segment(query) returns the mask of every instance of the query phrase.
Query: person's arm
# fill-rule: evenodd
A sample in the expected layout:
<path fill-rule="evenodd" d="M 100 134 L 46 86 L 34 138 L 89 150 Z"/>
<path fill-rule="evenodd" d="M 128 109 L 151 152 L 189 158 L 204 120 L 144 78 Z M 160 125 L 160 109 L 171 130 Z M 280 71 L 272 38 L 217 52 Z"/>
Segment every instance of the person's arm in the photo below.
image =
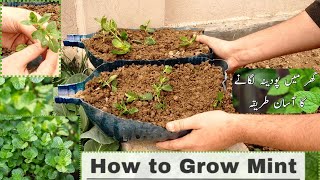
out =
<path fill-rule="evenodd" d="M 201 151 L 210 150 L 223 150 L 237 143 L 244 142 L 244 143 L 253 144 L 270 147 L 283 150 L 300 150 L 309 151 L 320 150 L 320 114 L 300 115 L 252 115 L 230 114 L 220 111 L 211 111 L 213 112 L 202 113 L 186 119 L 174 121 L 167 124 L 167 129 L 170 131 L 175 132 L 192 129 L 193 131 L 189 134 L 179 139 L 165 142 L 161 142 L 156 145 L 160 148 L 171 150 L 197 150 Z"/>
<path fill-rule="evenodd" d="M 231 71 L 239 67 L 255 62 L 261 61 L 288 54 L 314 49 L 320 47 L 320 29 L 317 25 L 311 18 L 306 11 L 305 11 L 291 19 L 274 26 L 261 31 L 257 32 L 234 41 L 224 41 L 216 38 L 212 38 L 205 36 L 199 36 L 197 40 L 210 46 L 218 56 L 227 60 Z"/>

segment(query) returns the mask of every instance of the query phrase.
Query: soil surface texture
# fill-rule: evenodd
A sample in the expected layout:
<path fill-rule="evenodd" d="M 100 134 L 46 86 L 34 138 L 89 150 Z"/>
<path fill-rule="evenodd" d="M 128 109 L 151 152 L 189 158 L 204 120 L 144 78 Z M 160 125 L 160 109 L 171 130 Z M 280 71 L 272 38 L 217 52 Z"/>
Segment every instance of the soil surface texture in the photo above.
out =
<path fill-rule="evenodd" d="M 205 54 L 209 53 L 209 46 L 195 42 L 187 47 L 180 47 L 180 37 L 187 36 L 185 37 L 191 38 L 195 34 L 203 34 L 199 31 L 184 30 L 164 29 L 157 29 L 153 34 L 149 34 L 147 32 L 139 30 L 125 30 L 129 36 L 127 41 L 131 44 L 132 48 L 130 52 L 124 55 L 115 55 L 110 52 L 116 48 L 112 44 L 113 37 L 107 34 L 103 34 L 101 31 L 95 34 L 92 38 L 84 40 L 84 42 L 89 51 L 94 54 L 95 57 L 107 61 L 114 61 L 119 59 L 132 60 L 156 60 L 172 58 L 176 58 L 189 57 L 201 54 Z M 144 44 L 145 38 L 150 36 L 151 35 L 156 42 L 156 44 L 152 45 L 148 45 Z M 123 31 L 121 28 L 119 31 Z"/>
<path fill-rule="evenodd" d="M 56 21 L 57 23 L 58 29 L 61 29 L 60 14 L 60 5 L 58 4 L 37 5 L 29 5 L 25 4 L 17 7 L 22 8 L 37 12 L 38 13 L 41 15 L 44 15 L 45 13 L 49 13 L 51 14 L 51 18 L 50 21 Z M 5 57 L 6 57 L 14 53 L 15 51 L 15 49 L 10 50 L 12 49 L 3 48 L 2 51 L 2 56 Z"/>
<path fill-rule="evenodd" d="M 210 65 L 207 61 L 199 65 L 183 64 L 174 66 L 172 73 L 163 75 L 169 79 L 168 83 L 174 88 L 172 92 L 162 92 L 161 95 L 166 105 L 166 109 L 156 109 L 157 101 L 153 100 L 149 101 L 135 101 L 126 105 L 129 108 L 137 107 L 140 111 L 132 115 L 120 115 L 120 113 L 114 106 L 115 103 L 119 103 L 126 100 L 125 93 L 132 92 L 139 94 L 150 93 L 154 93 L 152 85 L 158 83 L 163 70 L 165 66 L 143 66 L 135 65 L 122 67 L 112 72 L 103 72 L 100 76 L 95 78 L 86 84 L 86 88 L 83 92 L 79 92 L 76 96 L 82 98 L 87 102 L 103 111 L 108 112 L 126 119 L 140 120 L 145 122 L 149 122 L 164 127 L 167 122 L 175 120 L 189 117 L 196 114 L 209 111 L 214 110 L 213 104 L 219 91 L 224 93 L 222 86 L 223 76 L 221 68 Z M 118 88 L 116 92 L 112 92 L 108 87 L 102 89 L 100 81 L 106 82 L 111 75 L 118 75 Z M 225 109 L 225 105 L 232 103 L 225 97 L 220 107 L 214 108 L 221 110 Z"/>

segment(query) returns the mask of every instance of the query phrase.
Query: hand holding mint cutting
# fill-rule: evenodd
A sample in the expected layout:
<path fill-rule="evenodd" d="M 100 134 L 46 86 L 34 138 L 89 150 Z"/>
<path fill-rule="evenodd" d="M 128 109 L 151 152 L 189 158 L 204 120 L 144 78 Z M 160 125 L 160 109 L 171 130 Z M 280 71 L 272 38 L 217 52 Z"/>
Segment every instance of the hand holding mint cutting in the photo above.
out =
<path fill-rule="evenodd" d="M 28 10 L 10 7 L 3 7 L 3 14 L 2 37 L 3 39 L 2 46 L 9 49 L 16 50 L 17 52 L 3 59 L 2 64 L 2 75 L 29 75 L 30 73 L 27 68 L 28 63 L 29 63 L 40 56 L 44 59 L 36 71 L 31 73 L 35 75 L 56 75 L 58 72 L 58 52 L 60 46 L 58 40 L 60 37 L 60 33 L 57 28 L 56 21 L 49 22 L 50 14 L 46 14 L 42 17 L 36 13 Z"/>

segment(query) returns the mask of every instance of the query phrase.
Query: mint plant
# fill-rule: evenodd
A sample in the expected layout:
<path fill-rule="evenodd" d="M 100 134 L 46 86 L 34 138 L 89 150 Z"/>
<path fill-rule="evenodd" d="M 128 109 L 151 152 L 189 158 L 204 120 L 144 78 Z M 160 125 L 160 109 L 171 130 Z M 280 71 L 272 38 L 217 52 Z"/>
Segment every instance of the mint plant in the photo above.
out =
<path fill-rule="evenodd" d="M 151 34 L 155 32 L 155 29 L 149 27 L 151 21 L 150 20 L 146 22 L 142 25 L 140 25 L 140 30 L 147 32 L 145 33 Z"/>
<path fill-rule="evenodd" d="M 103 32 L 103 33 L 107 33 L 113 36 L 112 45 L 117 49 L 113 50 L 112 49 L 112 53 L 118 55 L 122 55 L 126 54 L 131 51 L 131 46 L 129 42 L 127 42 L 128 36 L 128 34 L 124 31 L 123 31 L 120 33 L 118 29 L 117 24 L 113 19 L 108 20 L 104 15 L 101 19 L 95 18 L 95 19 L 100 25 Z"/>
<path fill-rule="evenodd" d="M 212 106 L 215 107 L 213 108 L 221 107 L 223 101 L 224 95 L 222 92 L 218 92 L 217 95 L 216 99 L 214 101 Z"/>
<path fill-rule="evenodd" d="M 124 101 L 120 102 L 122 103 L 116 103 L 114 104 L 114 108 L 116 108 L 119 112 L 120 110 L 120 115 L 132 115 L 140 111 L 136 108 L 134 108 L 128 109 Z"/>
<path fill-rule="evenodd" d="M 52 115 L 53 111 L 53 105 L 52 107 L 53 99 L 53 94 L 51 93 L 53 90 L 53 85 L 51 84 L 52 78 L 36 77 L 28 77 L 30 78 L 22 77 L 16 77 L 6 78 L 0 77 L 0 115 L 12 115 L 31 116 Z"/>
<path fill-rule="evenodd" d="M 26 118 L 1 117 L 0 130 L 0 178 L 5 180 L 10 179 L 24 180 L 33 179 L 37 180 L 48 179 L 75 179 L 71 174 L 76 172 L 79 168 L 79 160 L 80 154 L 78 142 L 79 140 L 79 135 L 77 130 L 78 124 L 78 117 L 72 117 L 68 118 L 62 117 L 40 117 Z"/>
<path fill-rule="evenodd" d="M 187 47 L 194 43 L 195 42 L 197 37 L 195 33 L 192 37 L 192 38 L 189 39 L 189 38 L 185 36 L 181 37 L 180 38 L 181 43 L 180 41 L 180 47 Z"/>
<path fill-rule="evenodd" d="M 134 92 L 129 92 L 124 95 L 127 97 L 127 98 L 126 102 L 129 103 L 131 103 L 138 100 L 145 101 L 149 101 L 153 100 L 153 94 L 151 93 L 146 93 L 142 95 L 140 95 Z"/>
<path fill-rule="evenodd" d="M 147 37 L 145 40 L 145 44 L 148 45 L 155 45 L 156 44 L 156 40 L 151 36 Z"/>
<path fill-rule="evenodd" d="M 173 90 L 172 86 L 168 83 L 169 80 L 170 79 L 164 76 L 166 74 L 170 74 L 172 71 L 172 67 L 167 65 L 166 65 L 163 71 L 161 77 L 160 75 L 159 83 L 155 84 L 153 84 L 154 94 L 155 100 L 159 103 L 156 106 L 157 109 L 164 109 L 165 107 L 165 102 L 163 102 L 161 94 L 161 92 L 165 91 L 168 92 L 172 92 Z"/>
<path fill-rule="evenodd" d="M 38 18 L 34 12 L 30 12 L 29 19 L 27 20 L 22 21 L 21 24 L 26 25 L 30 25 L 34 26 L 37 30 L 32 33 L 32 38 L 35 39 L 39 40 L 41 43 L 42 47 L 49 47 L 50 50 L 56 53 L 59 51 L 60 45 L 58 40 L 60 39 L 60 33 L 57 27 L 57 25 L 55 21 L 53 21 L 49 22 L 50 18 L 51 18 L 51 14 L 44 14 L 39 20 Z M 43 27 L 45 23 L 49 23 L 48 24 L 45 29 L 44 27 Z"/>
<path fill-rule="evenodd" d="M 111 88 L 112 92 L 116 92 L 117 90 L 117 79 L 118 75 L 112 75 L 112 77 L 111 75 L 107 81 L 100 80 L 99 82 L 102 88 L 108 87 Z"/>

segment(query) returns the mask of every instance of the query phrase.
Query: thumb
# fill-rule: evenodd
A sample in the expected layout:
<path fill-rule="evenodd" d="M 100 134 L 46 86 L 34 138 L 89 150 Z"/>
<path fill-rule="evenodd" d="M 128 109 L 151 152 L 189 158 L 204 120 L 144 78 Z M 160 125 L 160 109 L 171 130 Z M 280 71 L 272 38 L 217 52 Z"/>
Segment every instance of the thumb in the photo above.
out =
<path fill-rule="evenodd" d="M 192 130 L 199 129 L 200 127 L 200 126 L 197 122 L 195 118 L 195 116 L 184 119 L 178 120 L 167 123 L 166 128 L 169 131 L 173 132 L 177 132 L 185 130 Z"/>
<path fill-rule="evenodd" d="M 47 48 L 42 48 L 41 44 L 40 43 L 37 43 L 30 45 L 21 51 L 15 53 L 8 57 L 12 62 L 13 63 L 19 63 L 19 64 L 27 66 L 27 64 L 35 59 L 41 55 L 46 49 Z M 16 62 L 13 62 L 14 61 Z"/>

